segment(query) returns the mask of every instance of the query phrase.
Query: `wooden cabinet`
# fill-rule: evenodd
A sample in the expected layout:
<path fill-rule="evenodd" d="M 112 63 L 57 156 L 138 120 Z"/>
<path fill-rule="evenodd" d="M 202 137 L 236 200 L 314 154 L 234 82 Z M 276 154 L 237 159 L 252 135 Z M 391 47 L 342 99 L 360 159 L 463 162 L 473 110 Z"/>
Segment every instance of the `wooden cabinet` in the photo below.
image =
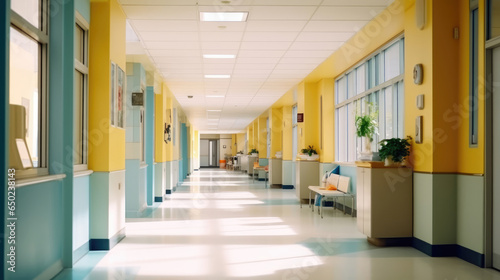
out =
<path fill-rule="evenodd" d="M 369 237 L 374 238 L 400 238 L 413 236 L 412 227 L 413 208 L 412 203 L 413 199 L 412 180 L 412 170 L 404 167 L 396 168 L 392 168 L 382 167 L 378 168 L 357 166 L 357 187 L 356 191 L 357 201 L 357 226 L 360 231 Z"/>
<path fill-rule="evenodd" d="M 296 180 L 295 187 L 297 196 L 300 201 L 309 199 L 309 191 L 308 186 L 319 186 L 319 161 L 306 161 L 296 160 Z"/>
<path fill-rule="evenodd" d="M 273 158 L 269 160 L 269 181 L 270 185 L 281 185 L 282 183 L 282 159 L 277 159 Z"/>

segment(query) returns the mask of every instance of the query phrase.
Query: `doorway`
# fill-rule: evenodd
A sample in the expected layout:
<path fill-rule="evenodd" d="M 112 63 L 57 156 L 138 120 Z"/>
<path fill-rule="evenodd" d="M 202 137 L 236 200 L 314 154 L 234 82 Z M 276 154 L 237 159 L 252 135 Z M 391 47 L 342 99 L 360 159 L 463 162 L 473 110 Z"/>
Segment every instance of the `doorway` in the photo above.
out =
<path fill-rule="evenodd" d="M 219 167 L 219 140 L 201 139 L 200 142 L 200 167 L 202 168 Z"/>

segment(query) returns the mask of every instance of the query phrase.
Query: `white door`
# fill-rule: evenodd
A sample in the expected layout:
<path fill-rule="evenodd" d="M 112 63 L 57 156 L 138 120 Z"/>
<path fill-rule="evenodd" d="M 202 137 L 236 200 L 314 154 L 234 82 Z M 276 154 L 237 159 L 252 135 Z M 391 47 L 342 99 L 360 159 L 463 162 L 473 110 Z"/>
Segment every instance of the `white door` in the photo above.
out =
<path fill-rule="evenodd" d="M 493 50 L 493 59 L 492 63 L 493 71 L 493 108 L 492 112 L 493 116 L 493 123 L 492 121 L 493 129 L 493 267 L 500 270 L 500 174 L 500 107 L 500 47 L 498 47 Z"/>

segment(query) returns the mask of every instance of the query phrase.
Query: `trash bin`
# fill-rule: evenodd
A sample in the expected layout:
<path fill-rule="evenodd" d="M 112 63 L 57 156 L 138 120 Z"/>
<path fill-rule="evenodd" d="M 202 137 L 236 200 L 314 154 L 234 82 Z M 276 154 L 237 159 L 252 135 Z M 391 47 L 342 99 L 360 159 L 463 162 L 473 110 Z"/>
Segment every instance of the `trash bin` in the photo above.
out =
<path fill-rule="evenodd" d="M 226 167 L 226 160 L 219 160 L 219 166 L 221 169 L 225 169 Z"/>

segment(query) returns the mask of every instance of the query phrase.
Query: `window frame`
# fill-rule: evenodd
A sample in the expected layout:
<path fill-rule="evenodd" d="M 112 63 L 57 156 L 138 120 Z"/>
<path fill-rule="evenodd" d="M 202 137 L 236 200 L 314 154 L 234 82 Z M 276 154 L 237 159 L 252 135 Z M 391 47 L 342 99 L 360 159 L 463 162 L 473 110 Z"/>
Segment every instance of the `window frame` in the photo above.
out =
<path fill-rule="evenodd" d="M 397 90 L 392 93 L 393 99 L 396 103 L 391 106 L 393 111 L 394 105 L 398 110 L 392 112 L 393 116 L 397 118 L 401 115 L 398 107 L 400 95 L 399 90 L 402 83 L 403 91 L 402 97 L 404 102 L 404 34 L 401 34 L 358 63 L 349 68 L 340 75 L 336 77 L 334 86 L 335 130 L 335 162 L 347 162 L 351 163 L 355 161 L 356 157 L 352 160 L 349 157 L 350 135 L 343 136 L 344 142 L 346 141 L 346 147 L 340 147 L 340 114 L 347 113 L 345 127 L 349 133 L 349 119 L 353 117 L 348 115 L 350 105 L 355 106 L 354 111 L 361 108 L 362 112 L 364 107 L 362 101 L 372 102 L 375 97 L 379 113 L 379 124 L 382 113 L 385 118 L 385 104 L 383 105 L 384 112 L 380 112 L 380 106 L 379 102 L 381 95 L 384 95 L 385 89 L 390 87 Z M 364 79 L 365 81 L 365 90 L 358 94 L 355 88 L 355 95 L 351 97 L 347 97 L 348 88 L 340 87 L 345 90 L 347 98 L 339 102 L 339 86 L 338 82 L 344 79 L 347 81 L 347 75 L 353 75 L 357 78 L 356 71 L 361 67 L 365 67 Z M 399 43 L 399 60 L 400 74 L 386 81 L 385 80 L 384 52 L 397 43 Z M 404 134 L 404 119 L 400 120 L 393 120 L 392 127 L 396 125 L 397 129 L 393 131 L 393 135 L 398 135 L 400 121 L 402 124 Z M 363 142 L 355 136 L 356 140 L 351 143 L 356 143 L 356 151 Z M 345 148 L 345 155 L 346 159 L 340 157 L 340 148 Z M 375 135 L 374 143 L 379 141 L 378 137 L 382 137 Z M 345 112 L 340 112 L 341 107 L 345 107 Z M 355 80 L 354 87 L 359 83 Z M 373 144 L 372 149 L 378 150 Z M 382 140 L 386 138 L 384 134 Z M 348 86 L 346 81 L 345 87 Z M 369 96 L 371 100 L 367 100 Z"/>
<path fill-rule="evenodd" d="M 88 107 L 89 79 L 89 33 L 90 25 L 78 11 L 75 11 L 75 29 L 77 26 L 83 30 L 83 47 L 84 59 L 83 63 L 74 56 L 74 65 L 75 70 L 83 74 L 83 86 L 82 115 L 82 146 L 81 150 L 82 154 L 82 163 L 74 163 L 74 171 L 83 171 L 88 170 L 88 118 L 89 114 Z M 72 148 L 76 151 L 76 147 Z M 75 36 L 77 35 L 75 31 Z"/>
<path fill-rule="evenodd" d="M 39 121 L 38 125 L 40 133 L 38 147 L 39 154 L 38 167 L 34 167 L 30 169 L 20 170 L 16 170 L 16 176 L 20 179 L 47 175 L 49 174 L 48 145 L 49 141 L 48 132 L 49 131 L 48 124 L 48 106 L 49 98 L 48 94 L 49 80 L 49 65 L 48 61 L 49 45 L 49 0 L 40 0 L 40 7 L 39 5 L 40 17 L 39 28 L 34 26 L 11 8 L 10 11 L 10 28 L 14 28 L 25 36 L 35 41 L 39 44 L 39 61 L 38 65 L 39 71 Z M 10 95 L 10 89 L 8 94 Z"/>
<path fill-rule="evenodd" d="M 478 38 L 479 30 L 479 17 L 478 0 L 469 0 L 470 8 L 469 16 L 470 18 L 469 45 L 469 64 L 470 62 L 469 71 L 469 148 L 478 148 L 478 143 L 478 93 L 479 82 L 478 75 L 478 70 L 479 63 L 478 58 L 479 36 Z"/>

